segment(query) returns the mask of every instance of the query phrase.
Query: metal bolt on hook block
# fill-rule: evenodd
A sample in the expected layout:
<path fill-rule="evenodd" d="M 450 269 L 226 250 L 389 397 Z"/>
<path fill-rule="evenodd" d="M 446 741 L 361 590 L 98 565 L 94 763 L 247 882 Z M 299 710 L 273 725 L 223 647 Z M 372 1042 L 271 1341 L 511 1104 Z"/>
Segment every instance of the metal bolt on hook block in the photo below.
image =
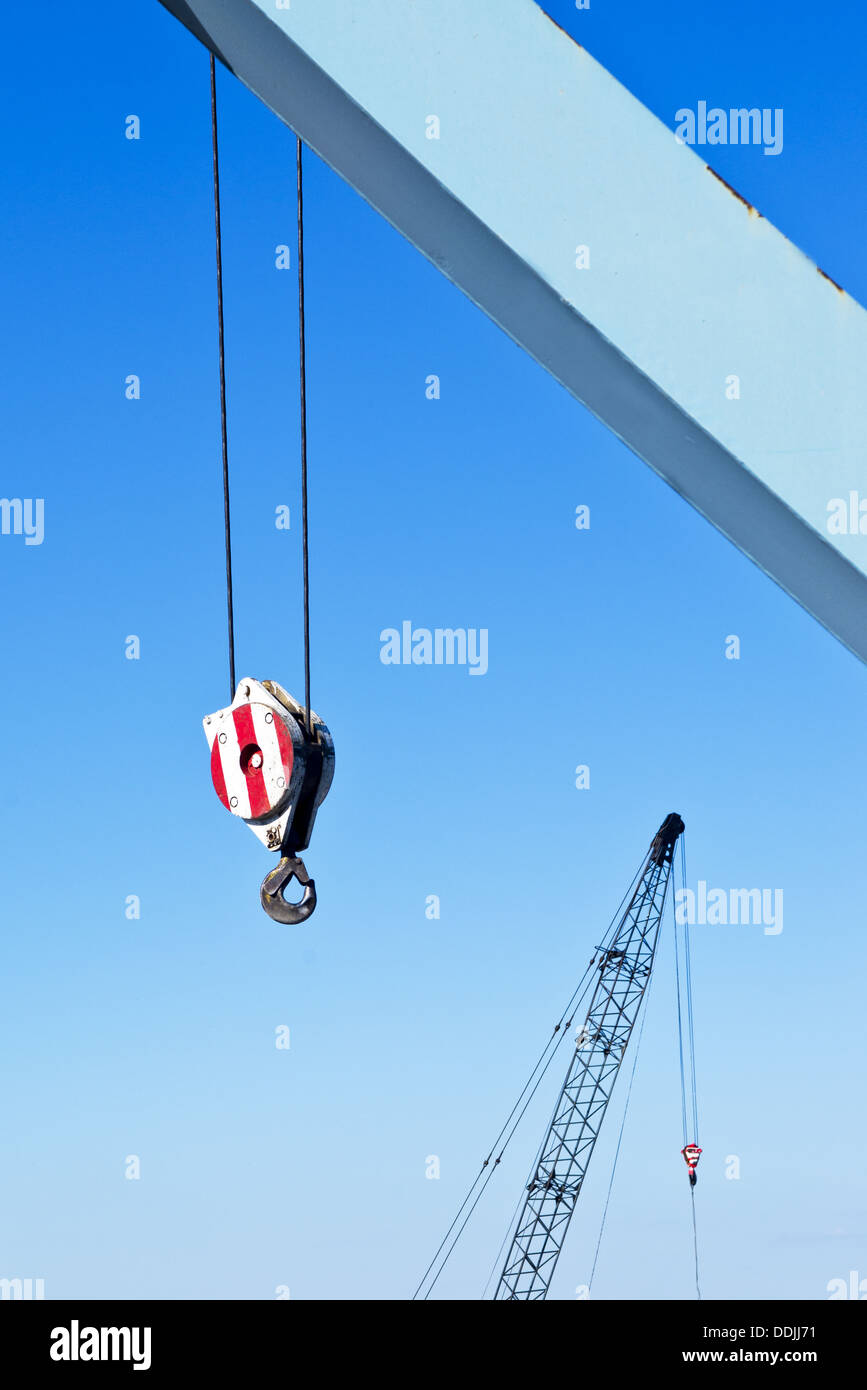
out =
<path fill-rule="evenodd" d="M 280 863 L 264 879 L 260 894 L 261 905 L 272 919 L 281 923 L 299 923 L 311 916 L 317 901 L 314 883 L 297 853 L 308 846 L 316 814 L 331 785 L 334 769 L 334 746 L 329 730 L 311 709 L 309 733 L 306 710 L 275 682 L 245 678 L 238 684 L 232 705 L 205 718 L 202 725 L 211 751 L 211 775 L 215 791 L 225 807 L 245 821 L 267 849 L 280 852 Z M 282 894 L 292 877 L 304 888 L 300 902 L 287 902 Z"/>

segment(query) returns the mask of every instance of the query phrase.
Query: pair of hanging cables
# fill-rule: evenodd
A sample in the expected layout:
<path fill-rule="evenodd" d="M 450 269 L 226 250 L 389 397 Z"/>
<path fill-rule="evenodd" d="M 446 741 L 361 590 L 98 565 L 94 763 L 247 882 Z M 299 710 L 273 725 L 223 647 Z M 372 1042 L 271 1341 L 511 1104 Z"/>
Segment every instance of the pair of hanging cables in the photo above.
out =
<path fill-rule="evenodd" d="M 698 1113 L 691 955 L 689 929 L 687 921 L 682 922 L 683 981 L 680 966 L 681 947 L 678 937 L 678 919 L 675 905 L 674 916 L 674 933 L 678 1037 L 680 1070 L 683 1144 L 699 1144 Z M 690 1187 L 695 1268 L 696 1296 L 701 1299 L 699 1258 L 695 1201 L 695 1187 Z M 686 891 L 685 835 L 681 835 L 680 854 L 681 886 Z M 692 1126 L 692 1136 L 688 1132 L 690 1122 Z M 676 893 L 673 898 L 676 904 Z"/>
<path fill-rule="evenodd" d="M 227 611 L 230 700 L 235 694 L 235 647 L 227 425 L 225 353 L 222 268 L 221 219 L 215 57 L 210 53 L 211 121 L 215 223 L 219 372 Z M 300 137 L 296 138 L 297 261 L 298 292 L 302 531 L 305 697 L 307 735 L 313 737 L 310 697 L 309 555 L 308 549 L 307 419 L 306 400 L 306 349 L 305 326 L 302 145 Z"/>

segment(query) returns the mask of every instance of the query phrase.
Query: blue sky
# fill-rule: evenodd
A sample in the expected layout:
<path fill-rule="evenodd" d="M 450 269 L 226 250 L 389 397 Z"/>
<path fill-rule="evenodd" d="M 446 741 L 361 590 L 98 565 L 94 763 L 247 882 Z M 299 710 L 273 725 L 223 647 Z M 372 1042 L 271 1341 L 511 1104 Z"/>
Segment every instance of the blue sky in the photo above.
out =
<path fill-rule="evenodd" d="M 335 734 L 338 770 L 306 858 L 321 895 L 316 917 L 303 929 L 276 928 L 260 911 L 257 886 L 273 860 L 215 798 L 200 718 L 227 701 L 207 55 L 155 1 L 14 12 L 6 20 L 12 63 L 4 85 L 3 496 L 45 499 L 44 544 L 1 536 L 4 904 L 4 1226 L 0 1277 L 44 1277 L 47 1296 L 274 1298 L 406 1298 L 412 1291 L 663 815 L 676 808 L 686 819 L 689 882 L 784 890 L 784 929 L 696 926 L 693 933 L 702 1161 L 697 1199 L 705 1297 L 825 1297 L 828 1280 L 867 1270 L 862 1089 L 864 669 L 522 353 L 331 172 L 309 156 L 306 183 L 313 703 Z M 545 8 L 665 122 L 696 102 L 785 108 L 784 153 L 720 146 L 713 166 L 862 303 L 865 299 L 862 57 L 867 19 L 851 6 L 733 3 L 716 13 L 598 0 L 584 13 L 565 1 Z M 294 237 L 294 140 L 275 118 L 223 71 L 219 83 L 238 671 L 302 690 L 295 275 L 274 269 L 274 247 Z M 688 1190 L 682 1160 L 671 932 L 668 920 L 593 1294 L 621 1298 L 692 1296 Z M 441 1284 L 444 1295 L 479 1297 L 552 1104 L 563 1057 Z M 489 669 L 383 666 L 378 634 L 402 623 L 489 630 Z M 589 1274 L 624 1091 L 618 1093 L 551 1294 L 568 1299 Z M 127 114 L 141 116 L 142 139 L 123 138 Z M 124 399 L 127 374 L 141 376 L 141 400 Z M 729 633 L 741 636 L 741 661 L 724 660 Z M 591 506 L 591 530 L 575 531 L 577 505 Z M 274 528 L 277 505 L 293 509 L 289 532 Z M 124 659 L 127 635 L 141 637 L 141 660 Z M 441 400 L 424 398 L 429 373 L 441 376 Z M 591 766 L 590 790 L 575 789 L 576 765 Z M 441 897 L 441 919 L 425 918 L 427 895 Z M 124 1178 L 127 1155 L 140 1157 L 141 1179 Z M 274 1048 L 278 1026 L 291 1028 L 291 1049 Z M 141 899 L 140 920 L 123 915 L 129 894 Z"/>

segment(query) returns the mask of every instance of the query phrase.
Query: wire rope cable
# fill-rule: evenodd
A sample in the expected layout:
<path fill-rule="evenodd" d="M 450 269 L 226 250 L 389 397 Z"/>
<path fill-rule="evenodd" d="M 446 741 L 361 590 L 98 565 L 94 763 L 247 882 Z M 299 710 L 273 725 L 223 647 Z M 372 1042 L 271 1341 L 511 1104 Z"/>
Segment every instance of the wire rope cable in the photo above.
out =
<path fill-rule="evenodd" d="M 678 922 L 675 893 L 674 898 L 674 934 L 679 1056 L 680 1064 L 682 1124 L 684 1149 L 688 1143 L 699 1144 L 697 1087 L 695 1053 L 694 1013 L 691 956 L 688 921 L 683 921 L 683 951 L 684 965 L 682 981 L 679 961 L 681 950 L 678 934 Z M 691 1182 L 690 1189 L 696 1295 L 701 1302 L 700 1266 L 695 1199 L 695 1186 Z M 681 836 L 681 885 L 686 902 L 686 862 L 684 836 Z M 687 1134 L 690 1119 L 693 1127 L 692 1138 Z"/>
<path fill-rule="evenodd" d="M 682 997 L 680 965 L 680 946 L 677 928 L 678 924 L 677 920 L 676 893 L 672 897 L 673 909 L 677 1019 L 678 1039 L 678 1050 L 680 1073 L 682 1125 L 682 1136 L 683 1148 L 689 1143 L 687 1115 L 687 1106 L 686 1065 L 685 1061 Z"/>
<path fill-rule="evenodd" d="M 684 931 L 684 953 L 688 1043 L 690 1067 L 693 1129 L 693 1142 L 699 1144 L 696 1058 L 694 1024 L 694 1004 L 693 993 L 690 937 L 687 924 Z M 686 889 L 686 862 L 684 836 L 681 836 L 681 869 L 682 887 Z"/>
<path fill-rule="evenodd" d="M 215 57 L 212 52 L 209 57 L 217 302 L 220 413 L 228 649 L 230 699 L 234 697 L 236 682 L 231 526 L 228 446 L 221 210 L 216 75 Z M 300 425 L 301 463 L 303 602 L 305 717 L 308 738 L 313 735 L 310 692 L 309 537 L 306 360 L 306 329 L 304 263 L 304 226 L 302 140 L 296 136 L 297 269 L 298 293 Z"/>
<path fill-rule="evenodd" d="M 223 499 L 224 507 L 224 526 L 230 701 L 235 695 L 235 654 L 231 530 L 229 484 L 224 326 L 220 191 L 215 57 L 210 53 L 210 86 L 216 264 L 218 336 Z"/>
<path fill-rule="evenodd" d="M 302 533 L 304 639 L 305 706 L 308 737 L 312 737 L 312 720 L 310 694 L 310 641 L 309 586 L 308 504 L 307 432 L 306 374 L 306 327 L 305 312 L 302 141 L 296 136 L 297 251 L 299 346 L 300 422 L 301 454 Z"/>

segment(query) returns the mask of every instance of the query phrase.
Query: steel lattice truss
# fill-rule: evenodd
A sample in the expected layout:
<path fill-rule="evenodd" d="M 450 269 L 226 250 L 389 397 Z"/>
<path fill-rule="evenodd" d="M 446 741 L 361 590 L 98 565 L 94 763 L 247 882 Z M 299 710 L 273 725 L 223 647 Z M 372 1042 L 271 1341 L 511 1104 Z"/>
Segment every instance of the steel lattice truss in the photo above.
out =
<path fill-rule="evenodd" d="M 673 846 L 683 829 L 683 821 L 674 813 L 665 820 L 653 842 L 637 886 L 614 935 L 599 957 L 597 979 L 584 1025 L 577 1035 L 575 1051 L 528 1189 L 495 1295 L 498 1300 L 538 1300 L 545 1299 L 609 1101 L 651 974 L 671 868 Z"/>

